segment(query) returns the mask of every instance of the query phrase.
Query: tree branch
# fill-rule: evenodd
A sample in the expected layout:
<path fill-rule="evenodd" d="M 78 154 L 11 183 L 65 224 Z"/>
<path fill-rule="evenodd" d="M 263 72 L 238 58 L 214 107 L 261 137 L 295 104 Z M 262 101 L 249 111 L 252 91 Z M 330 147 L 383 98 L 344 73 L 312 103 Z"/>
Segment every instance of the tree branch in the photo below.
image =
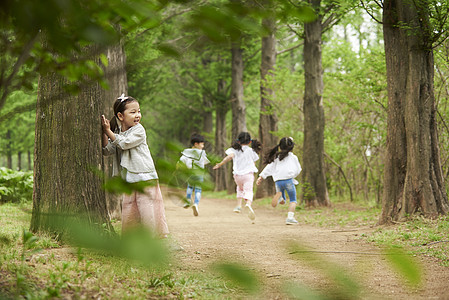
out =
<path fill-rule="evenodd" d="M 39 35 L 39 33 L 37 33 L 34 37 L 29 40 L 27 44 L 23 47 L 23 50 L 21 54 L 14 65 L 13 69 L 11 73 L 6 79 L 5 81 L 1 83 L 3 89 L 2 94 L 0 100 L 0 110 L 1 110 L 5 103 L 9 93 L 9 89 L 12 81 L 13 79 L 19 71 L 22 66 L 25 62 L 28 57 L 29 57 L 31 50 Z"/>
<path fill-rule="evenodd" d="M 324 156 L 330 160 L 334 165 L 336 165 L 340 172 L 341 172 L 344 179 L 349 189 L 350 193 L 350 201 L 353 202 L 353 197 L 351 185 L 349 183 L 341 166 L 335 161 L 326 153 L 324 151 Z"/>

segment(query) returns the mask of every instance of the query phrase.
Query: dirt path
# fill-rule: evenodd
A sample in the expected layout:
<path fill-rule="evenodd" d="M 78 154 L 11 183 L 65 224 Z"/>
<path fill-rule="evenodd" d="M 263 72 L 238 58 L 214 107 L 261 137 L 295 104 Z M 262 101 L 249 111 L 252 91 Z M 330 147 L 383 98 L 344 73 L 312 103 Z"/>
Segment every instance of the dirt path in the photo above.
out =
<path fill-rule="evenodd" d="M 304 225 L 299 218 L 300 225 L 288 226 L 284 224 L 285 214 L 282 210 L 254 206 L 257 217 L 254 224 L 243 214 L 237 214 L 232 211 L 235 204 L 235 200 L 209 199 L 202 198 L 198 217 L 194 217 L 191 209 L 184 209 L 175 205 L 171 200 L 166 201 L 166 213 L 172 237 L 185 249 L 176 254 L 180 262 L 181 268 L 207 272 L 209 265 L 223 258 L 230 258 L 234 261 L 242 261 L 260 274 L 263 285 L 263 293 L 254 297 L 260 299 L 287 299 L 287 295 L 282 290 L 282 285 L 290 280 L 318 290 L 326 288 L 329 284 L 323 275 L 309 264 L 294 259 L 285 246 L 286 241 L 298 242 L 314 251 L 318 251 L 321 258 L 338 264 L 348 270 L 363 286 L 362 299 L 449 299 L 449 268 L 442 267 L 436 262 L 426 258 L 420 258 L 425 273 L 424 283 L 421 288 L 412 290 L 403 285 L 387 265 L 378 248 L 366 243 L 359 238 L 361 234 L 371 232 L 373 228 L 350 228 L 334 230 Z"/>

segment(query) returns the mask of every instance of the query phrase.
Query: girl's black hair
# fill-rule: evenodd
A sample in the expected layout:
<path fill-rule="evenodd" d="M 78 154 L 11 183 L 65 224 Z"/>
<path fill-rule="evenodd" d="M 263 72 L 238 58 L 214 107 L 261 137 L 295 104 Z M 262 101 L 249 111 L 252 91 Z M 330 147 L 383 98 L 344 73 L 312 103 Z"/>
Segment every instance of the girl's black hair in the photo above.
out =
<path fill-rule="evenodd" d="M 288 137 L 284 137 L 280 140 L 279 144 L 274 147 L 267 155 L 265 159 L 265 163 L 268 164 L 272 162 L 273 162 L 278 156 L 280 161 L 287 157 L 289 152 L 293 150 L 295 144 L 294 143 L 292 138 Z"/>
<path fill-rule="evenodd" d="M 204 143 L 205 141 L 205 140 L 204 136 L 201 135 L 197 133 L 194 133 L 191 135 L 190 142 L 192 146 L 196 143 Z"/>
<path fill-rule="evenodd" d="M 242 151 L 242 145 L 247 145 L 251 142 L 251 148 L 257 153 L 261 152 L 261 143 L 257 140 L 252 140 L 250 134 L 247 132 L 241 132 L 238 136 L 236 140 L 232 143 L 231 147 L 234 149 Z"/>
<path fill-rule="evenodd" d="M 130 96 L 125 97 L 121 96 L 122 97 L 117 98 L 113 105 L 113 107 L 114 115 L 110 121 L 110 127 L 112 132 L 117 133 L 119 132 L 118 121 L 118 116 L 117 116 L 119 112 L 123 114 L 124 110 L 125 112 L 126 106 L 127 104 L 138 100 Z"/>

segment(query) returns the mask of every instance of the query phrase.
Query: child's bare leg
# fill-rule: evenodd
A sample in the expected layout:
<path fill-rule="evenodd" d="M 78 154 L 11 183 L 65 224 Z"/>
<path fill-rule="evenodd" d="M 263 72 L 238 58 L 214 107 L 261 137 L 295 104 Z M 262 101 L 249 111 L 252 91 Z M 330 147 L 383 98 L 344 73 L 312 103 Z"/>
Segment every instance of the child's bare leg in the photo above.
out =
<path fill-rule="evenodd" d="M 289 203 L 288 212 L 293 212 L 293 213 L 295 212 L 296 204 L 298 203 L 294 202 L 291 202 Z"/>
<path fill-rule="evenodd" d="M 246 199 L 245 200 L 246 203 L 245 208 L 247 211 L 248 216 L 250 220 L 254 221 L 255 219 L 255 215 L 254 211 L 251 206 L 252 204 L 252 200 Z"/>
<path fill-rule="evenodd" d="M 234 212 L 239 213 L 241 212 L 242 200 L 242 198 L 237 198 L 237 203 L 235 209 L 234 207 Z"/>
<path fill-rule="evenodd" d="M 272 207 L 276 207 L 278 203 L 279 199 L 282 195 L 282 192 L 278 192 L 273 196 L 272 201 Z"/>

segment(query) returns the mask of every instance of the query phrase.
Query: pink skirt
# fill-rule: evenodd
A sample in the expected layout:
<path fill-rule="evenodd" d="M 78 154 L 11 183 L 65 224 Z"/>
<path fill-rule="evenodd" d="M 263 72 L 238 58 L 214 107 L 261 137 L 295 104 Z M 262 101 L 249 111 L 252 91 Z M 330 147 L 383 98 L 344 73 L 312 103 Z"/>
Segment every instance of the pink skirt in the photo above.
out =
<path fill-rule="evenodd" d="M 156 185 L 147 187 L 144 193 L 133 192 L 131 195 L 124 195 L 122 206 L 122 233 L 131 228 L 141 225 L 153 232 L 161 237 L 166 237 L 169 232 L 165 215 L 165 210 L 161 191 L 158 182 Z"/>

